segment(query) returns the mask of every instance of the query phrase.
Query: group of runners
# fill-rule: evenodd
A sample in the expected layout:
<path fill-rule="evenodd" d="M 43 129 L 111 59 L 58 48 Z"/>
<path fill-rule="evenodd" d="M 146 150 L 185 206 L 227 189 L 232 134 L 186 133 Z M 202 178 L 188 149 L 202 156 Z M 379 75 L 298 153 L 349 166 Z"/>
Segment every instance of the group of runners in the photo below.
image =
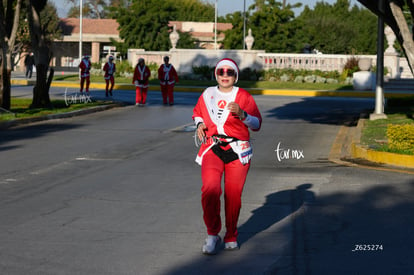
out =
<path fill-rule="evenodd" d="M 164 105 L 174 105 L 174 98 L 173 94 L 174 90 L 174 86 L 179 80 L 178 75 L 173 65 L 169 63 L 169 56 L 163 57 L 164 63 L 158 68 L 158 78 L 160 82 L 160 86 Z M 145 106 L 146 102 L 149 83 L 149 79 L 151 75 L 151 70 L 147 67 L 143 58 L 139 58 L 134 70 L 133 78 L 132 82 L 135 86 L 136 90 L 136 95 L 135 102 L 137 106 Z M 105 92 L 106 97 L 113 95 L 114 77 L 116 71 L 116 67 L 113 56 L 109 56 L 107 61 L 104 65 L 103 69 L 104 73 L 104 78 L 106 83 Z M 88 95 L 89 93 L 91 63 L 89 55 L 85 55 L 79 65 L 80 71 L 80 92 L 81 94 L 84 90 Z"/>

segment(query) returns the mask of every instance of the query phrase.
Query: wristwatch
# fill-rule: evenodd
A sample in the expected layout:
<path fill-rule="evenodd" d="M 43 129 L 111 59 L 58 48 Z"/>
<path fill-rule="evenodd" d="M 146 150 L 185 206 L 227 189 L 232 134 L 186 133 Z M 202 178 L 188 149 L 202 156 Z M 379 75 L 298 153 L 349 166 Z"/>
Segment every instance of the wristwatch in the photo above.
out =
<path fill-rule="evenodd" d="M 241 118 L 240 116 L 240 120 L 245 120 L 246 119 L 248 115 L 246 111 L 243 110 L 243 114 Z"/>

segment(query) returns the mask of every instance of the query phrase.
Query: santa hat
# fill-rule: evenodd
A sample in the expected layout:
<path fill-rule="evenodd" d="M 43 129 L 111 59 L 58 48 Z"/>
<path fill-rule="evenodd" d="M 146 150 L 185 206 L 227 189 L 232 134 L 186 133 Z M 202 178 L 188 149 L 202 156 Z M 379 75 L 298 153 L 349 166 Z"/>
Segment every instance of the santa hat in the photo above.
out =
<path fill-rule="evenodd" d="M 215 76 L 217 79 L 217 70 L 223 66 L 227 65 L 228 66 L 235 70 L 236 74 L 235 84 L 236 82 L 237 84 L 239 73 L 239 69 L 236 62 L 233 60 L 229 58 L 222 58 L 217 64 L 215 68 Z"/>

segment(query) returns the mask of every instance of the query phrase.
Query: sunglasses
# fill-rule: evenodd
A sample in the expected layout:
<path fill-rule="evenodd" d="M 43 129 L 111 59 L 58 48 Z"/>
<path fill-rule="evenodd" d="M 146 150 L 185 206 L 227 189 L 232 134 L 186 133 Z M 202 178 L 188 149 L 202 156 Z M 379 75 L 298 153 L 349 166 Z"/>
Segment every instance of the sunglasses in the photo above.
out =
<path fill-rule="evenodd" d="M 220 76 L 224 76 L 225 72 L 227 75 L 227 76 L 231 77 L 236 75 L 236 71 L 234 69 L 224 68 L 220 68 L 217 70 L 217 74 Z"/>

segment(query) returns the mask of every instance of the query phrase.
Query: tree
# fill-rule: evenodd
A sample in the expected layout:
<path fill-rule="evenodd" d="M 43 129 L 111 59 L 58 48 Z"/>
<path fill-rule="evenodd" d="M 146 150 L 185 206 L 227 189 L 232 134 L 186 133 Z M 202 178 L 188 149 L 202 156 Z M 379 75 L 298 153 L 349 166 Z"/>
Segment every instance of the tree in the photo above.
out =
<path fill-rule="evenodd" d="M 129 0 L 111 0 L 111 4 L 106 7 L 106 14 L 108 18 L 114 19 L 118 18 L 119 14 L 119 11 L 124 9 L 128 9 L 129 6 L 131 1 Z"/>
<path fill-rule="evenodd" d="M 296 27 L 293 20 L 294 18 L 294 13 L 291 8 L 298 6 L 287 5 L 284 9 L 281 3 L 274 0 L 256 0 L 255 4 L 249 7 L 249 11 L 256 10 L 252 15 L 248 17 L 248 21 L 247 28 L 251 28 L 255 39 L 253 48 L 258 49 L 262 49 L 271 52 L 290 52 L 295 50 L 296 46 L 293 39 L 296 32 Z"/>
<path fill-rule="evenodd" d="M 103 0 L 84 0 L 83 3 L 82 12 L 82 16 L 86 18 L 99 19 L 106 18 L 108 6 L 107 1 Z M 73 17 L 78 18 L 80 15 L 79 3 L 81 2 L 78 0 L 65 0 L 73 5 L 70 9 L 67 16 L 69 17 Z"/>
<path fill-rule="evenodd" d="M 409 25 L 413 26 L 414 10 L 414 4 L 413 0 L 385 0 L 381 1 L 377 0 L 357 0 L 362 4 L 369 9 L 376 15 L 381 17 L 388 26 L 392 29 L 396 36 L 398 41 L 402 47 L 403 51 L 407 58 L 412 73 L 414 74 L 413 67 L 414 69 L 414 44 L 412 30 L 410 30 Z M 410 17 L 407 19 L 411 21 L 409 24 L 405 15 L 404 17 L 404 7 L 408 7 Z"/>
<path fill-rule="evenodd" d="M 256 0 L 254 4 L 249 7 L 246 16 L 246 29 L 251 29 L 255 40 L 253 48 L 263 50 L 270 52 L 294 52 L 298 51 L 298 44 L 296 40 L 301 27 L 294 19 L 294 13 L 291 9 L 301 7 L 300 3 L 292 5 L 284 3 L 280 3 L 274 0 Z M 223 42 L 224 48 L 229 49 L 243 49 L 243 34 L 244 26 L 243 22 L 244 18 L 243 13 L 237 12 L 225 16 L 224 21 L 233 25 L 233 29 L 225 31 L 225 38 Z"/>
<path fill-rule="evenodd" d="M 31 46 L 35 56 L 36 76 L 36 84 L 33 89 L 33 94 L 32 107 L 45 107 L 50 106 L 50 99 L 49 94 L 50 84 L 53 77 L 53 69 L 50 70 L 49 76 L 47 75 L 49 70 L 49 65 L 53 54 L 52 49 L 52 41 L 57 32 L 55 32 L 58 27 L 57 22 L 58 22 L 56 10 L 54 7 L 47 4 L 47 0 L 26 0 L 26 4 L 31 41 Z"/>
<path fill-rule="evenodd" d="M 337 2 L 331 5 L 324 2 L 318 2 L 315 6 L 313 11 L 306 6 L 303 11 L 296 19 L 302 27 L 301 32 L 301 39 L 307 39 L 301 42 L 309 45 L 312 49 L 316 49 L 324 53 L 335 54 L 375 54 L 376 46 L 376 30 L 377 26 L 375 18 L 370 12 L 361 9 L 355 6 L 351 9 L 349 0 L 337 0 Z"/>
<path fill-rule="evenodd" d="M 117 14 L 117 20 L 120 26 L 120 36 L 128 48 L 140 48 L 150 50 L 164 51 L 170 49 L 169 34 L 171 29 L 168 25 L 170 21 L 196 21 L 207 22 L 214 19 L 214 8 L 209 4 L 205 4 L 199 0 L 183 0 L 179 1 L 171 0 L 135 0 L 126 8 L 120 9 Z M 178 47 L 183 48 L 194 48 L 194 42 L 189 36 L 181 33 Z"/>
<path fill-rule="evenodd" d="M 0 90 L 0 104 L 2 108 L 9 110 L 11 106 L 11 82 L 12 60 L 12 54 L 15 44 L 18 30 L 19 20 L 21 9 L 22 0 L 8 0 L 6 1 L 0 1 L 0 26 L 1 48 L 2 49 L 0 57 L 1 67 L 1 72 L 0 79 L 1 77 Z"/>
<path fill-rule="evenodd" d="M 240 12 L 236 12 L 231 14 L 226 15 L 224 21 L 228 23 L 231 23 L 233 27 L 230 30 L 224 31 L 225 37 L 223 41 L 223 45 L 224 49 L 243 49 L 243 38 L 244 40 L 243 33 L 244 25 L 243 23 L 244 17 L 242 13 Z"/>
<path fill-rule="evenodd" d="M 372 54 L 376 54 L 377 46 L 377 32 L 378 24 L 377 19 L 374 14 L 365 8 L 361 8 L 354 6 L 350 11 L 347 23 L 348 22 L 353 25 L 355 36 L 351 37 L 348 48 L 348 53 Z"/>

